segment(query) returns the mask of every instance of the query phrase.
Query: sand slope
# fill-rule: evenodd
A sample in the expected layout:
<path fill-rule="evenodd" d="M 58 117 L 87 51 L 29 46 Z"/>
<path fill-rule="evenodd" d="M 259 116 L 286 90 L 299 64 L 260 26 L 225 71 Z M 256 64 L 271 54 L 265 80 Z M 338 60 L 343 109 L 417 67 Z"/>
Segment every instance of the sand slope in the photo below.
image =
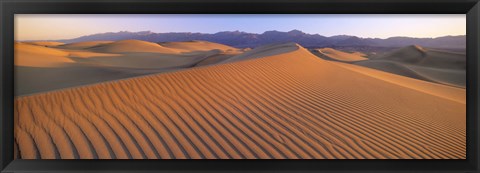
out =
<path fill-rule="evenodd" d="M 159 43 L 161 46 L 179 50 L 186 51 L 186 52 L 193 51 L 202 51 L 219 50 L 223 52 L 237 52 L 238 50 L 239 49 L 233 47 L 221 44 L 211 42 L 194 40 L 194 41 L 177 42 L 173 42 Z"/>
<path fill-rule="evenodd" d="M 82 158 L 119 159 L 133 158 L 142 159 L 229 158 L 292 159 L 303 158 L 307 159 L 346 158 L 372 159 L 401 158 L 405 159 L 442 158 L 464 159 L 466 155 L 465 148 L 465 104 L 456 99 L 465 99 L 465 90 L 403 77 L 353 65 L 319 59 L 306 50 L 294 44 L 284 44 L 276 47 L 271 45 L 270 49 L 252 50 L 253 55 L 260 53 L 268 56 L 261 58 L 255 56 L 232 62 L 169 73 L 141 77 L 15 98 L 15 142 L 18 147 L 18 157 L 24 159 L 60 159 Z M 389 75 L 389 82 L 382 75 Z M 429 92 L 421 91 L 427 87 Z"/>
<path fill-rule="evenodd" d="M 15 68 L 15 85 L 17 86 L 15 89 L 15 95 L 18 96 L 31 95 L 45 92 L 49 92 L 61 89 L 86 85 L 127 78 L 144 75 L 163 72 L 173 70 L 171 69 L 155 69 L 133 68 L 111 67 L 76 64 L 65 64 L 57 67 L 32 67 L 20 66 Z"/>
<path fill-rule="evenodd" d="M 196 67 L 203 66 L 213 65 L 218 64 L 231 58 L 235 56 L 237 54 L 223 53 L 220 53 L 216 54 L 209 56 L 203 60 L 199 62 L 195 65 Z"/>
<path fill-rule="evenodd" d="M 429 49 L 414 45 L 391 52 L 377 58 L 366 61 L 355 62 L 359 65 L 384 71 L 400 75 L 418 79 L 442 84 L 465 88 L 466 82 L 466 58 L 465 54 L 443 51 Z"/>
<path fill-rule="evenodd" d="M 239 54 L 242 51 L 234 50 L 232 52 L 231 47 L 218 44 L 200 41 L 193 42 L 199 46 L 189 42 L 175 42 L 176 46 L 182 49 L 164 47 L 155 43 L 133 40 L 115 41 L 117 42 L 106 41 L 86 42 L 74 43 L 53 47 L 49 47 L 34 45 L 30 43 L 16 43 L 15 50 L 16 52 L 15 63 L 16 86 L 15 95 L 28 95 L 43 92 L 84 85 L 88 85 L 96 83 L 156 73 L 160 73 L 213 64 Z M 210 50 L 206 48 L 212 46 Z M 183 43 L 188 45 L 182 46 Z"/>
<path fill-rule="evenodd" d="M 92 47 L 89 48 L 89 50 L 100 52 L 108 53 L 112 53 L 139 52 L 164 53 L 169 54 L 174 53 L 178 53 L 178 50 L 167 48 L 155 43 L 137 40 L 120 40 L 122 41 L 117 41 Z"/>
<path fill-rule="evenodd" d="M 267 56 L 271 56 L 293 51 L 298 49 L 299 45 L 295 43 L 291 42 L 289 43 L 275 44 L 271 44 L 260 46 L 254 49 L 248 51 L 242 54 L 237 55 L 229 58 L 219 63 L 230 63 L 234 62 L 247 60 L 265 57 Z"/>
<path fill-rule="evenodd" d="M 364 53 L 356 51 L 357 52 L 352 52 L 351 54 L 363 57 L 367 57 L 368 55 Z"/>
<path fill-rule="evenodd" d="M 59 42 L 41 41 L 37 41 L 35 42 L 27 42 L 27 43 L 39 46 L 50 47 L 54 47 L 62 45 L 66 44 L 65 43 Z"/>
<path fill-rule="evenodd" d="M 58 48 L 69 49 L 85 49 L 97 46 L 100 46 L 106 44 L 114 42 L 112 41 L 90 41 L 88 42 L 84 42 L 72 43 L 59 46 L 58 47 Z"/>
<path fill-rule="evenodd" d="M 364 57 L 367 55 L 359 52 L 349 53 L 333 49 L 334 48 L 323 48 L 319 49 L 316 49 L 313 53 L 320 57 L 343 62 L 352 62 L 366 60 L 368 59 Z"/>
<path fill-rule="evenodd" d="M 52 67 L 57 66 L 64 63 L 73 62 L 72 60 L 66 57 L 68 53 L 63 51 L 51 48 L 29 44 L 23 43 L 15 43 L 15 65 L 20 66 L 25 66 L 48 67 Z"/>
<path fill-rule="evenodd" d="M 405 47 L 384 55 L 377 59 L 389 60 L 406 63 L 407 64 L 423 66 L 428 67 L 442 68 L 455 69 L 465 69 L 466 65 L 466 61 L 465 54 L 444 51 L 434 50 L 421 47 L 416 45 Z"/>

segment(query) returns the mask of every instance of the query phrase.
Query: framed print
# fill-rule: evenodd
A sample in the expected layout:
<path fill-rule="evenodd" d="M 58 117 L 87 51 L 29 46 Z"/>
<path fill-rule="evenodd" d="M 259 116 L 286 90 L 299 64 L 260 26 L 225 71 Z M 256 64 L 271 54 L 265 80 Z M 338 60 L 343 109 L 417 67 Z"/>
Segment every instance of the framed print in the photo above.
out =
<path fill-rule="evenodd" d="M 336 1 L 241 1 L 192 0 L 112 1 L 3 0 L 1 4 L 2 112 L 0 141 L 2 172 L 110 172 L 167 172 L 244 172 L 267 171 L 292 172 L 365 171 L 435 172 L 439 171 L 476 172 L 478 168 L 478 72 L 479 11 L 478 1 L 407 1 L 346 0 Z"/>

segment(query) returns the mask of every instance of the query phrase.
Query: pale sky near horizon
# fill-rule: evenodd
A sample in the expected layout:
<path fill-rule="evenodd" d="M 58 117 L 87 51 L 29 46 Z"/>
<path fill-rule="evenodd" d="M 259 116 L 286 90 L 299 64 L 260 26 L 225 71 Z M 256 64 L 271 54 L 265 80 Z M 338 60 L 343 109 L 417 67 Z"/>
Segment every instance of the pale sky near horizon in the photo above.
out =
<path fill-rule="evenodd" d="M 172 32 L 189 32 L 212 33 L 223 31 L 242 31 L 252 33 L 261 33 L 272 30 L 287 31 L 297 29 L 310 34 L 319 34 L 324 36 L 345 35 L 351 35 L 366 38 L 385 38 L 397 36 L 417 37 L 421 38 L 454 35 L 466 35 L 466 14 L 341 14 L 15 14 L 15 40 L 46 40 L 69 39 L 98 33 L 128 31 L 134 32 L 143 31 L 150 31 L 159 33 Z"/>

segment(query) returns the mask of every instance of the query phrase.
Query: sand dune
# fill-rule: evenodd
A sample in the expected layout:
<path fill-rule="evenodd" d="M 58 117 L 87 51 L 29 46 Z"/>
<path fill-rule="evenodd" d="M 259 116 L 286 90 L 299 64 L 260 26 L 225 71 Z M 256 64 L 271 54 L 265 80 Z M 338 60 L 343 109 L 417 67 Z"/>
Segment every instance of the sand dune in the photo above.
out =
<path fill-rule="evenodd" d="M 454 87 L 433 83 L 417 80 L 411 78 L 400 76 L 393 74 L 380 71 L 373 69 L 348 64 L 339 63 L 335 64 L 343 67 L 357 72 L 363 74 L 391 83 L 404 87 L 408 88 L 433 95 L 439 97 L 457 102 L 464 104 L 466 103 L 465 89 Z"/>
<path fill-rule="evenodd" d="M 414 65 L 410 65 L 396 62 L 392 61 L 375 60 L 373 61 L 368 61 L 358 62 L 355 64 L 387 72 L 421 80 L 437 83 L 464 88 L 466 84 L 466 70 L 445 69 L 430 67 L 425 67 Z"/>
<path fill-rule="evenodd" d="M 226 61 L 226 60 L 231 58 L 236 55 L 234 54 L 224 53 L 221 53 L 217 54 L 209 56 L 203 60 L 199 62 L 195 65 L 196 67 L 200 66 L 204 66 L 217 64 L 223 62 L 221 61 Z"/>
<path fill-rule="evenodd" d="M 155 43 L 133 40 L 125 40 L 127 41 L 107 42 L 102 41 L 74 43 L 50 48 L 34 45 L 30 43 L 17 43 L 15 48 L 16 54 L 15 62 L 16 68 L 16 88 L 15 93 L 17 96 L 26 95 L 72 87 L 85 85 L 155 73 L 160 73 L 213 64 L 233 56 L 242 51 L 228 49 L 220 50 L 220 49 L 229 47 L 207 42 L 196 42 L 200 47 L 195 47 L 191 42 L 186 42 L 187 45 L 182 47 L 182 42 L 177 42 L 173 44 L 183 49 L 176 49 L 163 47 Z M 205 47 L 200 46 L 215 46 L 209 50 Z"/>
<path fill-rule="evenodd" d="M 368 55 L 364 53 L 356 51 L 357 52 L 352 52 L 351 54 L 363 57 L 367 57 Z"/>
<path fill-rule="evenodd" d="M 322 48 L 320 49 L 316 49 L 313 53 L 320 57 L 325 58 L 332 60 L 340 61 L 345 62 L 352 62 L 366 60 L 368 59 L 364 57 L 367 56 L 364 54 L 359 52 L 349 53 L 337 50 L 330 48 Z"/>
<path fill-rule="evenodd" d="M 431 79 L 427 76 L 425 76 L 410 68 L 404 64 L 396 62 L 391 61 L 387 61 L 377 60 L 375 61 L 367 61 L 359 62 L 355 63 L 355 64 L 370 68 L 379 70 L 403 76 L 411 78 L 423 80 L 431 82 L 436 82 L 432 79 Z"/>
<path fill-rule="evenodd" d="M 73 62 L 72 60 L 66 57 L 69 53 L 59 50 L 30 44 L 22 43 L 15 43 L 15 65 L 20 66 L 48 67 L 58 66 L 64 63 Z"/>
<path fill-rule="evenodd" d="M 52 47 L 61 46 L 59 45 L 64 45 L 65 43 L 60 42 L 56 42 L 42 41 L 39 41 L 35 42 L 27 42 L 27 43 L 39 46 Z"/>
<path fill-rule="evenodd" d="M 388 53 L 377 58 L 366 61 L 355 62 L 359 65 L 384 71 L 400 75 L 427 81 L 464 88 L 466 84 L 466 58 L 465 54 L 443 51 L 429 49 L 414 45 L 399 49 L 390 53 Z"/>
<path fill-rule="evenodd" d="M 113 67 L 78 64 L 64 64 L 64 65 L 53 67 L 34 67 L 18 66 L 15 70 L 15 85 L 20 87 L 15 87 L 15 96 L 21 96 L 30 95 L 73 87 L 76 87 L 109 81 L 122 79 L 156 73 L 178 70 L 181 69 L 158 69 L 136 68 Z"/>
<path fill-rule="evenodd" d="M 299 158 L 310 159 L 385 159 L 390 158 L 413 159 L 466 159 L 465 116 L 465 90 L 404 77 L 354 65 L 320 59 L 296 44 L 281 44 L 255 49 L 230 59 L 221 64 L 110 82 L 15 98 L 15 142 L 19 158 L 26 159 L 70 159 L 74 158 L 127 159 L 173 159 L 200 158 L 213 159 L 221 158 L 230 159 L 271 159 Z"/>
<path fill-rule="evenodd" d="M 411 69 L 423 75 L 428 77 L 431 80 L 435 82 L 447 85 L 459 87 L 464 88 L 466 87 L 466 69 L 464 70 L 447 69 L 435 68 L 419 66 L 407 66 Z"/>
<path fill-rule="evenodd" d="M 121 56 L 124 54 L 114 53 L 105 53 L 93 52 L 86 50 L 68 50 L 69 56 L 69 58 L 78 60 L 78 58 L 85 59 L 101 57 L 110 57 L 117 56 Z"/>
<path fill-rule="evenodd" d="M 196 41 L 177 42 L 173 42 L 159 43 L 161 46 L 184 51 L 188 52 L 193 51 L 202 51 L 219 50 L 223 52 L 238 52 L 238 49 L 233 47 L 221 44 L 210 42 L 204 41 L 200 41 L 194 40 Z"/>
<path fill-rule="evenodd" d="M 228 63 L 246 60 L 259 58 L 276 55 L 296 50 L 298 49 L 299 45 L 295 43 L 285 43 L 281 44 L 271 44 L 257 47 L 257 48 L 248 51 L 242 54 L 237 55 L 227 59 L 221 62 L 222 63 Z"/>
<path fill-rule="evenodd" d="M 104 44 L 97 46 L 89 48 L 89 50 L 106 53 L 124 53 L 140 52 L 147 53 L 145 52 L 156 53 L 164 53 L 166 54 L 179 53 L 179 50 L 168 48 L 155 43 L 137 40 L 124 40 L 120 41 L 116 41 L 111 43 Z"/>
<path fill-rule="evenodd" d="M 408 64 L 417 65 L 427 67 L 441 68 L 454 69 L 458 69 L 463 70 L 466 66 L 466 61 L 465 54 L 444 51 L 434 50 L 425 48 L 416 45 L 405 47 L 384 55 L 376 59 L 390 60 L 398 62 L 402 62 Z"/>
<path fill-rule="evenodd" d="M 197 63 L 209 56 L 207 55 L 198 55 L 190 56 L 170 54 L 162 54 L 140 53 L 136 53 L 134 54 L 125 55 L 119 56 L 109 56 L 90 58 L 86 62 L 91 61 L 92 63 L 110 66 L 120 67 L 139 68 L 161 68 L 184 67 L 189 67 L 193 66 Z"/>
<path fill-rule="evenodd" d="M 141 75 L 134 70 L 108 67 L 96 64 L 80 63 L 75 60 L 76 54 L 65 50 L 46 47 L 23 43 L 15 43 L 15 86 L 15 96 L 26 95 L 47 91 L 88 84 L 113 80 Z M 86 56 L 84 51 L 82 55 Z M 153 72 L 149 72 L 145 74 L 150 74 Z"/>
<path fill-rule="evenodd" d="M 112 41 L 90 41 L 88 42 L 84 42 L 72 43 L 59 46 L 58 47 L 58 48 L 69 49 L 85 49 L 97 46 L 100 46 L 106 44 L 114 42 Z"/>

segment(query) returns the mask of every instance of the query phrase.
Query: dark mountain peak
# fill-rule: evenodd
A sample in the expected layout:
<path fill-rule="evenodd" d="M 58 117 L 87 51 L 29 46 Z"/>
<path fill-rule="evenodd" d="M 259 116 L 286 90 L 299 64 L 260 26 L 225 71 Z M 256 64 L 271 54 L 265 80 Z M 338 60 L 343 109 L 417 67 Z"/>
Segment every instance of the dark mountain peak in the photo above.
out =
<path fill-rule="evenodd" d="M 277 34 L 282 33 L 282 32 L 275 30 L 269 30 L 271 31 L 266 31 L 263 33 L 262 34 L 262 35 L 271 34 Z"/>
<path fill-rule="evenodd" d="M 306 34 L 304 32 L 297 29 L 293 29 L 295 30 L 288 31 L 288 33 L 295 34 L 293 33 L 300 34 Z"/>
<path fill-rule="evenodd" d="M 288 32 L 287 33 L 291 35 L 304 35 L 305 33 L 299 30 L 295 29 L 293 30 L 292 30 Z"/>
<path fill-rule="evenodd" d="M 355 36 L 351 36 L 346 39 L 357 40 L 362 40 L 362 38 Z"/>
<path fill-rule="evenodd" d="M 342 40 L 342 42 L 346 42 L 347 44 L 347 42 L 354 43 L 361 42 L 364 40 L 360 38 L 355 36 L 350 36 L 352 37 L 344 37 L 346 38 Z"/>

